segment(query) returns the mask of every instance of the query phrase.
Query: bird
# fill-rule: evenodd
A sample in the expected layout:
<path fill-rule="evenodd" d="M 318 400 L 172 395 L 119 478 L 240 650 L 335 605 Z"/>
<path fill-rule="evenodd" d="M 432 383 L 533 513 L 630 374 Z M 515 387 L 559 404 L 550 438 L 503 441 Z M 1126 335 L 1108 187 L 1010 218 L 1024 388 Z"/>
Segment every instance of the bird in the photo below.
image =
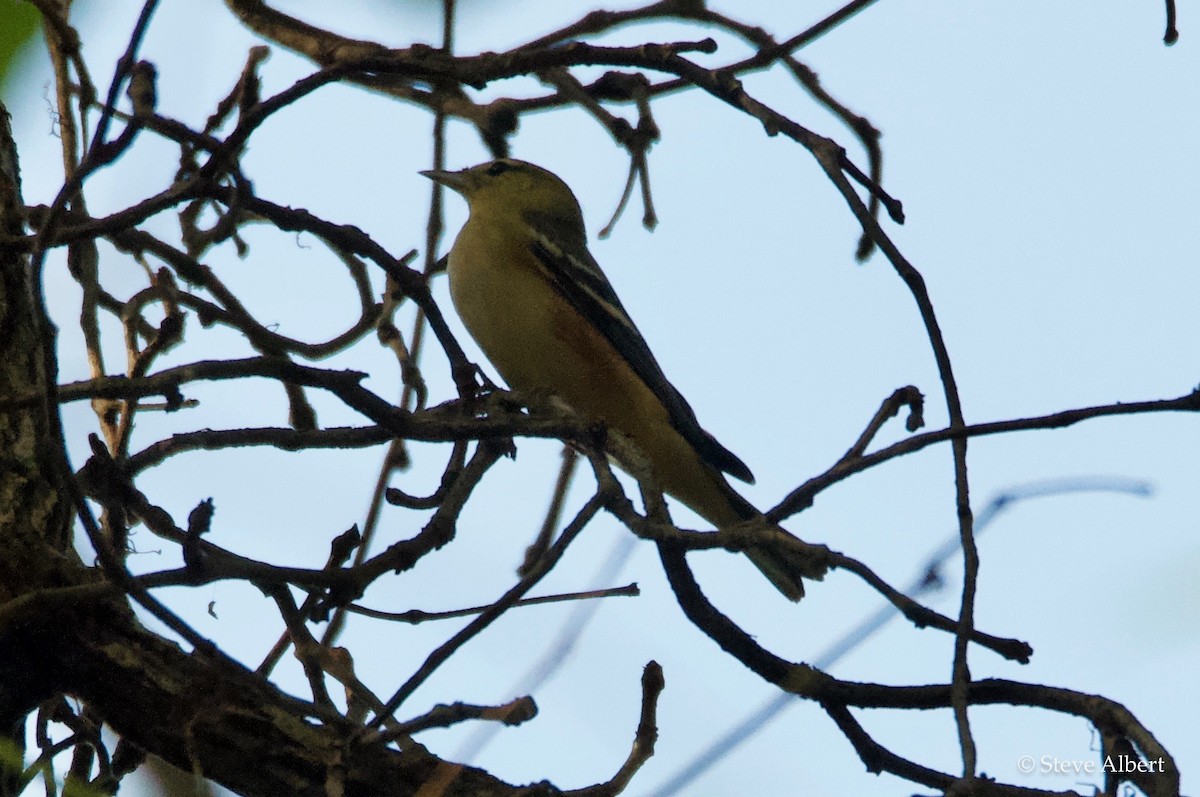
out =
<path fill-rule="evenodd" d="M 670 382 L 587 246 L 587 234 L 581 206 L 568 185 L 553 172 L 524 161 L 504 157 L 458 171 L 430 170 L 420 174 L 464 197 L 470 212 L 446 259 L 451 300 L 465 327 L 507 385 L 520 394 L 551 396 L 583 417 L 624 435 L 644 454 L 661 489 L 720 529 L 762 514 L 732 487 L 723 474 L 751 484 L 755 478 L 747 465 L 701 426 L 692 407 Z M 802 578 L 820 579 L 826 570 L 819 556 L 764 546 L 747 548 L 745 553 L 783 595 L 795 602 L 805 595 Z"/>

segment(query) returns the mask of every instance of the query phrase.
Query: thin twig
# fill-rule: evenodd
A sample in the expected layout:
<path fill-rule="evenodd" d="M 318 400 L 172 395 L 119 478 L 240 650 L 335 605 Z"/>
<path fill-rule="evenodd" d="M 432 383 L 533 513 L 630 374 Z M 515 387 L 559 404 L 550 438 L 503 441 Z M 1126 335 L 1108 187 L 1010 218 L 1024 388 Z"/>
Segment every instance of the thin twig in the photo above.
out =
<path fill-rule="evenodd" d="M 480 633 L 524 596 L 557 562 L 571 543 L 602 507 L 603 499 L 598 495 L 592 497 L 563 531 L 556 543 L 548 549 L 541 562 L 486 610 L 454 636 L 430 654 L 422 665 L 396 692 L 387 702 L 383 714 L 377 714 L 368 725 L 377 724 L 383 717 L 391 714 L 443 663 L 466 643 Z"/>
<path fill-rule="evenodd" d="M 349 612 L 378 619 L 413 624 L 476 615 L 488 610 L 493 604 L 484 605 L 460 609 L 431 612 L 413 609 L 400 612 L 390 612 L 373 609 L 356 604 L 350 604 L 345 607 Z M 522 598 L 513 604 L 513 608 L 545 604 L 613 597 L 636 597 L 641 594 L 636 582 L 621 587 L 598 589 L 527 598 Z"/>

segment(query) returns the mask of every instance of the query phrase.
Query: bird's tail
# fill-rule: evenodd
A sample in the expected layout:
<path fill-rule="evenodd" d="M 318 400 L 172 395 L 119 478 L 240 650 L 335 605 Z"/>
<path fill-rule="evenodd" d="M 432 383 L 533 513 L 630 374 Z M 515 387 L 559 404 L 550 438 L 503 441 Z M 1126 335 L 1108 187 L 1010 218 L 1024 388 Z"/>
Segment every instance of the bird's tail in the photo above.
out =
<path fill-rule="evenodd" d="M 747 548 L 745 553 L 750 560 L 785 597 L 794 602 L 800 600 L 805 594 L 804 579 L 822 580 L 828 569 L 827 550 L 822 546 L 803 543 L 778 525 L 772 525 L 773 529 L 800 543 L 797 548 L 775 545 Z M 729 496 L 729 503 L 740 519 L 745 520 L 761 517 L 761 513 L 748 501 L 726 484 Z"/>
<path fill-rule="evenodd" d="M 692 470 L 678 470 L 670 473 L 676 478 L 664 486 L 666 491 L 718 528 L 762 517 L 761 513 L 732 487 L 720 472 L 697 458 Z M 778 526 L 771 526 L 794 541 L 792 545 L 768 543 L 746 549 L 745 553 L 779 591 L 790 600 L 799 601 L 805 594 L 803 579 L 821 580 L 828 569 L 829 552 L 824 546 L 804 544 Z"/>
<path fill-rule="evenodd" d="M 805 594 L 803 578 L 821 580 L 826 570 L 826 566 L 802 555 L 765 548 L 752 548 L 744 551 L 750 560 L 786 598 L 794 602 L 800 600 Z"/>

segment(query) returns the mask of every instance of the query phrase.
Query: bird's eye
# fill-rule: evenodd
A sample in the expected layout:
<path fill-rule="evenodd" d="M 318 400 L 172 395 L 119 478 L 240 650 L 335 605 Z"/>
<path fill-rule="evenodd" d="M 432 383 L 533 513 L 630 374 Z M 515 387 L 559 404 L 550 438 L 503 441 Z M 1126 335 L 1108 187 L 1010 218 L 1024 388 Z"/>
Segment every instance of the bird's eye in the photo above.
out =
<path fill-rule="evenodd" d="M 494 162 L 487 168 L 486 173 L 490 176 L 497 176 L 502 173 L 511 170 L 512 166 L 508 162 L 498 160 Z"/>

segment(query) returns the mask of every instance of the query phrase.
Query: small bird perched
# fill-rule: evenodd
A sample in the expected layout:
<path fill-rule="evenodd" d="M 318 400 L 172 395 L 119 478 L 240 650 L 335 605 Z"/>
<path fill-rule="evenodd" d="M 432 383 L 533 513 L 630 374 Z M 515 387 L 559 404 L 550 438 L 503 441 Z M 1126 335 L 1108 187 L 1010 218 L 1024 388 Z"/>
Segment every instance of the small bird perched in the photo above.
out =
<path fill-rule="evenodd" d="M 601 422 L 632 440 L 647 458 L 662 489 L 719 528 L 761 515 L 727 483 L 722 472 L 746 482 L 754 481 L 749 467 L 702 428 L 687 401 L 668 381 L 646 343 L 588 249 L 581 207 L 569 187 L 555 174 L 525 161 L 501 159 L 459 171 L 426 171 L 421 174 L 463 196 L 469 204 L 469 216 L 447 258 L 451 296 L 463 323 L 512 390 L 556 396 L 585 418 Z M 814 558 L 752 547 L 745 553 L 784 595 L 795 602 L 805 594 L 801 577 L 820 578 L 826 568 Z"/>

